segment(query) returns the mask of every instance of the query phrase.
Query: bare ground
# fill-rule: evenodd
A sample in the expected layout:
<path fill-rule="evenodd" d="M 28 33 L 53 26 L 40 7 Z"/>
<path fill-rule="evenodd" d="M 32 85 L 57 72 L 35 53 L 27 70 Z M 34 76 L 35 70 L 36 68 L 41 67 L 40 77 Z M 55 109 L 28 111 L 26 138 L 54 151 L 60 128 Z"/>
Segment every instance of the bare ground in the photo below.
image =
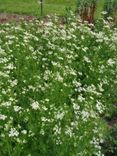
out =
<path fill-rule="evenodd" d="M 0 13 L 0 23 L 4 23 L 13 22 L 28 21 L 30 21 L 36 19 L 36 17 L 32 16 L 24 15 L 12 14 L 4 13 Z"/>

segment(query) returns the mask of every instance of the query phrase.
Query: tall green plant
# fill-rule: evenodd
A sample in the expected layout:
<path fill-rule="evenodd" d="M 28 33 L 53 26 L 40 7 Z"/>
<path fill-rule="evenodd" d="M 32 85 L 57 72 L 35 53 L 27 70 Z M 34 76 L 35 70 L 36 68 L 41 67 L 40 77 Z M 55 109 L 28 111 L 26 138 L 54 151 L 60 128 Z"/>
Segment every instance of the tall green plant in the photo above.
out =
<path fill-rule="evenodd" d="M 114 19 L 117 13 L 117 0 L 105 0 L 104 9 L 105 12 L 106 10 L 107 14 L 106 13 L 105 17 L 112 16 Z"/>
<path fill-rule="evenodd" d="M 90 23 L 94 21 L 94 17 L 96 9 L 97 1 L 99 0 L 77 0 L 77 7 L 78 5 L 77 10 L 83 20 L 86 20 L 90 22 Z"/>

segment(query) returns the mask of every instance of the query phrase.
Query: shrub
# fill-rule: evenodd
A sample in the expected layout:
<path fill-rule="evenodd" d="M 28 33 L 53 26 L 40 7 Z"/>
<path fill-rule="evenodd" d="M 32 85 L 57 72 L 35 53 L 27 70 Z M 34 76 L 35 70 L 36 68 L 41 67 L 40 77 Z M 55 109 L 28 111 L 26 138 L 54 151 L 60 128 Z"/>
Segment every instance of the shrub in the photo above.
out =
<path fill-rule="evenodd" d="M 105 114 L 112 102 L 110 91 L 116 83 L 117 73 L 117 31 L 109 22 L 102 20 L 100 30 L 97 23 L 97 26 L 84 24 L 77 18 L 75 18 L 73 14 L 68 20 L 67 24 L 63 25 L 58 24 L 58 18 L 51 19 L 46 23 L 37 20 L 30 23 L 14 24 L 6 24 L 0 25 L 0 80 L 1 78 L 0 87 L 0 155 L 5 156 L 70 156 L 103 156 L 100 143 L 103 143 L 103 139 L 106 132 L 106 123 L 99 117 Z"/>

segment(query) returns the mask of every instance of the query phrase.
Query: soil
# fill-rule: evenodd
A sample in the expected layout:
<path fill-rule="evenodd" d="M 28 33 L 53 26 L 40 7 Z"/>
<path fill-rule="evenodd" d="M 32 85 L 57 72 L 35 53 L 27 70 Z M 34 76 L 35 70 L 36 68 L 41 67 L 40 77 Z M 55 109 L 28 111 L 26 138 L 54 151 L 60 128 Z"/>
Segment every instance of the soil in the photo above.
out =
<path fill-rule="evenodd" d="M 13 22 L 20 22 L 25 20 L 26 21 L 31 21 L 37 18 L 33 16 L 24 15 L 12 14 L 4 13 L 0 13 L 0 23 L 4 23 Z"/>
<path fill-rule="evenodd" d="M 17 14 L 5 13 L 0 13 L 0 24 L 5 23 L 15 22 L 18 23 L 24 21 L 29 21 L 29 22 L 39 18 L 35 17 L 37 16 L 22 15 Z M 65 23 L 65 19 L 63 17 L 59 17 L 59 20 L 60 24 L 64 24 Z M 46 24 L 48 21 L 48 16 L 43 16 L 43 20 Z"/>
<path fill-rule="evenodd" d="M 117 117 L 113 117 L 109 122 L 108 120 L 108 124 L 110 128 L 113 128 L 115 124 L 116 126 L 117 122 Z"/>

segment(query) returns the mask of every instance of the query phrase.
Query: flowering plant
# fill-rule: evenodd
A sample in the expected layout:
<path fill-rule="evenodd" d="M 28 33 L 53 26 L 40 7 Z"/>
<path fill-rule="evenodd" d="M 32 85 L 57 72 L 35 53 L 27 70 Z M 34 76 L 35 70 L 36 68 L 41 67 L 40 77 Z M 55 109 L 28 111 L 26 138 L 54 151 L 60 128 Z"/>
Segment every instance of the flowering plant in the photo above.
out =
<path fill-rule="evenodd" d="M 99 156 L 103 156 L 101 146 L 107 128 L 106 123 L 102 120 L 101 116 L 104 116 L 111 105 L 111 90 L 117 83 L 117 29 L 108 21 L 103 20 L 99 21 L 97 25 L 83 23 L 72 14 L 68 19 L 67 24 L 60 24 L 58 18 L 56 17 L 48 19 L 47 23 L 38 20 L 28 23 L 25 22 L 20 24 L 6 24 L 0 25 L 0 90 L 0 155 L 5 156 L 46 156 Z M 97 26 L 101 23 L 101 27 Z"/>

